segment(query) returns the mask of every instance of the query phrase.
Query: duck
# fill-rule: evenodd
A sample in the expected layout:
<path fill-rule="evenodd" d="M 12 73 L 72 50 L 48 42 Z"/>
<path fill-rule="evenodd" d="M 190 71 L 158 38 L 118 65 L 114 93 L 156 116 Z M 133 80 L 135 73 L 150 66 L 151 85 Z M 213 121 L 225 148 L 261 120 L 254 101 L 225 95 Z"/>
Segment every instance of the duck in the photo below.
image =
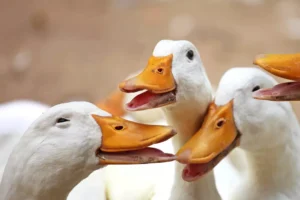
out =
<path fill-rule="evenodd" d="M 299 143 L 300 137 L 300 130 L 298 121 L 289 102 L 260 101 L 252 97 L 252 93 L 264 87 L 272 87 L 277 84 L 274 78 L 259 69 L 250 67 L 237 67 L 229 70 L 222 76 L 216 94 L 214 102 L 210 104 L 208 113 L 202 126 L 192 138 L 176 153 L 178 161 L 186 165 L 183 171 L 183 178 L 191 181 L 201 180 L 205 174 L 209 173 L 215 166 L 235 148 L 240 148 L 244 153 L 247 164 L 247 169 L 245 174 L 238 184 L 233 188 L 227 199 L 232 200 L 247 200 L 260 199 L 269 200 L 300 199 L 300 162 L 299 155 L 300 147 Z"/>
<path fill-rule="evenodd" d="M 24 199 L 29 199 L 33 200 L 42 199 L 46 200 L 55 199 L 65 199 L 73 187 L 95 170 L 102 169 L 107 165 L 120 164 L 141 164 L 167 162 L 174 161 L 175 155 L 165 153 L 157 149 L 147 147 L 152 144 L 162 142 L 174 136 L 177 132 L 169 126 L 160 126 L 140 124 L 116 117 L 100 109 L 96 105 L 86 102 L 70 102 L 57 105 L 50 108 L 45 112 L 36 120 L 32 124 L 23 135 L 11 154 L 6 165 L 0 187 L 1 199 L 5 200 Z"/>
<path fill-rule="evenodd" d="M 0 132 L 0 180 L 1 180 L 4 169 L 9 156 L 14 147 L 18 142 L 21 137 L 30 125 L 35 120 L 44 112 L 49 108 L 49 105 L 36 101 L 28 99 L 17 99 L 19 100 L 14 100 L 6 102 L 0 104 L 0 121 L 1 123 Z"/>
<path fill-rule="evenodd" d="M 29 99 L 18 99 L 6 102 L 5 102 L 0 105 L 0 121 L 2 125 L 0 128 L 0 142 L 1 146 L 0 157 L 0 182 L 8 159 L 14 147 L 19 141 L 23 134 L 36 119 L 48 109 L 50 108 L 50 105 L 37 101 Z M 97 200 L 106 198 L 104 180 L 104 170 L 95 170 L 89 177 L 85 179 L 72 189 L 67 199 L 68 200 L 80 200 L 87 196 L 90 200 L 94 199 Z"/>
<path fill-rule="evenodd" d="M 121 194 L 120 189 L 116 189 L 126 180 L 128 188 L 123 185 L 122 189 L 128 193 L 128 198 L 132 200 L 132 191 L 134 187 L 130 187 L 129 182 L 140 186 L 139 194 L 137 199 L 144 199 L 145 196 L 166 197 L 169 193 L 169 185 L 164 183 L 167 181 L 172 181 L 173 175 L 172 168 L 164 169 L 164 166 L 173 165 L 175 164 L 171 162 L 169 163 L 163 163 L 159 165 L 150 164 L 154 169 L 158 168 L 161 170 L 151 171 L 151 167 L 144 166 L 145 170 L 138 165 L 126 166 L 128 165 L 116 166 L 111 165 L 102 170 L 96 170 L 80 183 L 69 193 L 68 200 L 78 200 L 88 196 L 88 198 L 97 200 L 106 198 L 107 195 L 111 200 L 116 199 L 120 199 Z M 1 161 L 0 166 L 0 181 L 8 158 L 13 148 L 30 125 L 44 112 L 49 108 L 49 105 L 36 101 L 24 99 L 20 99 L 2 103 L 0 106 L 0 120 L 3 124 L 0 130 L 1 153 L 0 154 Z M 97 106 L 113 115 L 122 117 L 125 119 L 141 123 L 163 125 L 167 125 L 160 110 L 161 109 L 156 109 L 137 112 L 127 112 L 124 108 L 124 103 L 129 99 L 133 98 L 134 94 L 126 94 L 116 90 L 104 99 L 96 103 Z M 173 153 L 170 139 L 161 143 L 152 145 L 152 146 L 169 153 Z M 154 173 L 150 181 L 134 179 L 137 181 L 128 180 L 128 177 L 133 176 L 143 178 L 143 172 L 149 168 L 150 170 L 146 173 Z M 168 176 L 168 178 L 162 178 L 161 174 L 164 174 L 164 177 Z M 158 177 L 161 177 L 161 181 L 157 181 Z M 106 170 L 109 175 L 105 176 L 105 172 Z M 139 183 L 145 181 L 145 185 Z M 16 121 L 18 125 L 16 127 Z"/>
<path fill-rule="evenodd" d="M 191 42 L 184 40 L 161 40 L 156 45 L 145 69 L 138 75 L 120 83 L 119 87 L 122 92 L 129 93 L 144 91 L 138 95 L 125 105 L 128 111 L 137 111 L 158 108 L 162 109 L 168 124 L 176 130 L 178 134 L 172 138 L 173 148 L 176 153 L 184 143 L 185 144 L 200 127 L 208 108 L 208 106 L 212 100 L 212 87 L 207 75 L 199 54 L 195 46 Z M 175 164 L 175 175 L 170 197 L 169 199 L 175 200 L 179 199 L 192 200 L 200 199 L 211 200 L 216 200 L 221 199 L 215 184 L 215 178 L 213 172 L 209 173 L 203 178 L 191 183 L 184 181 L 180 175 L 184 165 L 177 162 Z"/>
<path fill-rule="evenodd" d="M 279 101 L 300 101 L 300 70 L 299 66 L 300 60 L 300 52 L 295 54 L 260 54 L 256 56 L 253 63 L 258 66 L 270 73 L 276 76 L 294 81 L 292 82 L 287 82 L 278 84 L 271 88 L 263 88 L 253 94 L 254 98 L 262 100 Z"/>

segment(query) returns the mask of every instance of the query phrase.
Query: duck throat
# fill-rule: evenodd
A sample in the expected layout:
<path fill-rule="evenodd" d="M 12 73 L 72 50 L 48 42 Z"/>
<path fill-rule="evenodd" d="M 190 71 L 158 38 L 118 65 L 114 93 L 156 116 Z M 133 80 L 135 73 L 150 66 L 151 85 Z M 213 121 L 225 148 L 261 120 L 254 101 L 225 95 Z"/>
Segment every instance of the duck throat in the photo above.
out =
<path fill-rule="evenodd" d="M 299 155 L 300 149 L 299 144 L 300 138 L 299 131 L 297 134 L 293 133 L 286 133 L 292 135 L 293 138 L 289 138 L 284 144 L 271 148 L 253 152 L 247 151 L 246 152 L 247 161 L 248 165 L 247 180 L 251 182 L 255 182 L 256 186 L 263 188 L 269 187 L 270 188 L 289 188 L 291 189 L 296 188 L 298 191 L 300 187 L 299 178 L 300 180 L 300 162 Z"/>
<path fill-rule="evenodd" d="M 180 147 L 186 143 L 201 126 L 205 116 L 209 104 L 212 99 L 207 99 L 206 103 L 197 101 L 193 102 L 189 101 L 190 102 L 179 103 L 177 106 L 164 108 L 164 113 L 167 121 L 169 125 L 173 126 L 178 133 L 172 139 L 174 150 L 176 153 L 180 148 Z M 182 179 L 181 175 L 183 169 L 185 165 L 176 162 L 175 167 L 175 182 L 172 189 L 170 200 L 183 200 L 181 199 L 190 200 L 219 200 L 221 199 L 216 189 L 215 180 L 213 172 L 210 172 L 204 176 L 200 179 L 194 182 L 187 182 Z"/>
<path fill-rule="evenodd" d="M 182 179 L 181 175 L 185 165 L 178 163 L 176 163 L 175 168 L 175 182 L 173 185 L 171 195 L 169 199 L 170 200 L 221 200 L 221 198 L 219 194 L 215 185 L 215 180 L 214 175 L 212 171 L 208 173 L 195 182 L 187 182 Z"/>
<path fill-rule="evenodd" d="M 22 176 L 22 172 L 18 171 L 14 171 L 17 176 L 21 174 L 22 177 L 13 177 L 5 176 L 1 183 L 0 190 L 1 195 L 0 196 L 0 200 L 9 200 L 22 199 L 39 200 L 41 199 L 46 200 L 50 200 L 54 199 L 59 200 L 65 200 L 72 189 L 83 179 L 87 177 L 89 173 L 85 174 L 85 176 L 80 176 L 75 172 L 72 177 L 67 181 L 60 182 L 55 180 L 59 180 L 61 176 L 49 176 L 45 177 L 39 172 L 33 171 L 30 174 Z M 29 170 L 24 170 L 24 174 Z"/>
<path fill-rule="evenodd" d="M 92 168 L 86 167 L 85 162 L 81 161 L 86 159 L 81 155 L 76 157 L 76 162 L 70 167 L 66 167 L 65 162 L 53 161 L 53 155 L 49 152 L 53 152 L 52 148 L 59 148 L 54 145 L 43 145 L 44 137 L 37 137 L 33 138 L 28 136 L 25 136 L 15 147 L 6 165 L 3 177 L 0 184 L 0 200 L 13 200 L 20 199 L 41 200 L 39 199 L 48 200 L 65 200 L 70 192 L 77 184 L 91 173 L 99 167 L 96 166 Z M 64 155 L 64 151 L 61 151 L 60 157 L 68 158 Z M 26 146 L 26 152 L 24 150 Z"/>
<path fill-rule="evenodd" d="M 196 106 L 194 106 L 198 104 L 194 104 L 190 103 L 191 104 L 168 108 L 164 108 L 164 113 L 167 121 L 169 125 L 171 125 L 178 133 L 172 139 L 175 153 L 176 152 L 192 137 L 201 126 L 207 111 L 208 104 L 206 105 Z"/>

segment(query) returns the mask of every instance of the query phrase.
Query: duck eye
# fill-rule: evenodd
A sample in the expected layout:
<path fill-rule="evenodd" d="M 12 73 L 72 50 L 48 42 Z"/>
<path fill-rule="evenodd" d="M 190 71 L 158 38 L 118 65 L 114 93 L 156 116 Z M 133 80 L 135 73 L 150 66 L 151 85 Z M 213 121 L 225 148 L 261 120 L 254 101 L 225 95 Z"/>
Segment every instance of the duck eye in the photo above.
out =
<path fill-rule="evenodd" d="M 63 118 L 58 118 L 56 122 L 57 123 L 61 123 L 70 121 L 70 120 Z"/>
<path fill-rule="evenodd" d="M 260 86 L 255 86 L 252 90 L 252 92 L 256 91 L 260 89 Z"/>
<path fill-rule="evenodd" d="M 191 50 L 189 50 L 186 55 L 186 56 L 189 60 L 193 60 L 194 54 L 195 53 Z"/>

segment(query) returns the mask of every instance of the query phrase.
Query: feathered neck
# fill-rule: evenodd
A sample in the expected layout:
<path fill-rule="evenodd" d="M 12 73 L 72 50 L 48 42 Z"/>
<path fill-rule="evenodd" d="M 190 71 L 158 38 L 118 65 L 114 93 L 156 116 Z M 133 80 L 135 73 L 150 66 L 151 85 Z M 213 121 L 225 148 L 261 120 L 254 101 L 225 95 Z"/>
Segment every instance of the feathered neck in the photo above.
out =
<path fill-rule="evenodd" d="M 206 101 L 201 100 L 201 101 L 197 100 L 193 101 L 179 102 L 176 106 L 164 108 L 164 111 L 168 124 L 172 126 L 177 130 L 178 134 L 172 138 L 172 140 L 175 152 L 177 152 L 181 146 L 191 138 L 194 133 L 200 128 L 204 119 L 209 104 L 211 100 L 211 95 L 210 97 L 208 93 L 208 97 Z M 217 191 L 213 172 L 209 173 L 197 181 L 189 183 L 184 181 L 181 176 L 184 165 L 176 162 L 175 171 L 176 169 L 175 178 L 175 182 L 172 189 L 171 198 L 169 199 L 175 200 L 179 200 L 183 199 L 188 200 L 217 200 L 221 199 Z"/>
<path fill-rule="evenodd" d="M 190 104 L 173 107 L 165 109 L 164 110 L 164 111 L 168 124 L 173 126 L 175 128 L 178 133 L 172 139 L 174 150 L 177 151 L 186 143 L 201 126 L 203 121 L 204 115 L 205 115 L 207 110 L 207 106 L 206 105 L 202 105 L 203 108 L 197 107 L 199 108 L 195 108 L 195 104 L 191 103 Z"/>
<path fill-rule="evenodd" d="M 299 156 L 300 148 L 299 144 L 300 138 L 300 130 L 297 122 L 297 125 L 292 127 L 289 133 L 287 133 L 288 137 L 284 143 L 275 147 L 252 152 L 246 151 L 246 156 L 249 168 L 249 170 L 247 174 L 250 181 L 255 181 L 255 183 L 260 185 L 264 187 L 269 186 L 267 187 L 275 188 L 279 187 L 284 188 L 288 187 L 291 188 L 295 187 L 300 188 L 300 183 L 298 183 L 300 178 L 300 160 Z M 274 137 L 276 137 L 276 133 L 274 133 Z"/>
<path fill-rule="evenodd" d="M 41 200 L 39 199 L 48 200 L 54 199 L 61 200 L 65 200 L 70 192 L 79 182 L 85 178 L 96 169 L 87 169 L 87 168 L 80 159 L 85 159 L 79 156 L 77 165 L 70 168 L 57 163 L 54 166 L 52 162 L 49 162 L 51 156 L 45 152 L 43 153 L 40 147 L 43 145 L 43 138 L 24 137 L 15 148 L 10 157 L 6 166 L 0 186 L 0 200 L 13 200 L 20 199 Z M 62 154 L 56 156 L 67 156 Z"/>
<path fill-rule="evenodd" d="M 291 117 L 284 130 L 279 131 L 285 131 L 284 137 L 279 139 L 283 142 L 275 146 L 254 151 L 245 151 L 248 166 L 245 180 L 244 181 L 244 187 L 247 188 L 252 191 L 261 191 L 260 189 L 267 191 L 265 195 L 266 200 L 269 193 L 272 199 L 276 199 L 275 196 L 285 196 L 290 199 L 300 199 L 300 194 L 299 190 L 300 186 L 299 179 L 300 181 L 300 160 L 299 156 L 300 148 L 299 144 L 300 138 L 300 131 L 298 122 L 296 117 L 293 112 L 292 115 L 286 115 Z M 259 192 L 254 192 L 253 195 L 260 196 L 264 195 Z M 237 194 L 242 191 L 243 187 L 239 186 L 241 190 L 236 191 Z M 273 131 L 274 137 L 276 137 L 276 131 Z M 243 197 L 243 194 L 238 195 Z M 251 188 L 247 187 L 251 186 Z"/>

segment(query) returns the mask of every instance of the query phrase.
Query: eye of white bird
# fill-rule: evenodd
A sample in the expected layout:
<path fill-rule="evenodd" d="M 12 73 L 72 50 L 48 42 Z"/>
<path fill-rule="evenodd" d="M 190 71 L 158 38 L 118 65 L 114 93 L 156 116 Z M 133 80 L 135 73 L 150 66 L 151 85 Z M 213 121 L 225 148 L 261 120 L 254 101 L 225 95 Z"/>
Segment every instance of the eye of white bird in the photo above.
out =
<path fill-rule="evenodd" d="M 189 50 L 186 54 L 186 56 L 189 60 L 193 60 L 194 56 L 194 54 L 193 50 Z"/>
<path fill-rule="evenodd" d="M 64 118 L 58 118 L 56 121 L 56 123 L 62 123 L 69 122 L 71 120 Z"/>
<path fill-rule="evenodd" d="M 260 89 L 260 86 L 256 85 L 258 86 L 255 86 L 252 90 L 252 92 L 254 92 Z"/>

